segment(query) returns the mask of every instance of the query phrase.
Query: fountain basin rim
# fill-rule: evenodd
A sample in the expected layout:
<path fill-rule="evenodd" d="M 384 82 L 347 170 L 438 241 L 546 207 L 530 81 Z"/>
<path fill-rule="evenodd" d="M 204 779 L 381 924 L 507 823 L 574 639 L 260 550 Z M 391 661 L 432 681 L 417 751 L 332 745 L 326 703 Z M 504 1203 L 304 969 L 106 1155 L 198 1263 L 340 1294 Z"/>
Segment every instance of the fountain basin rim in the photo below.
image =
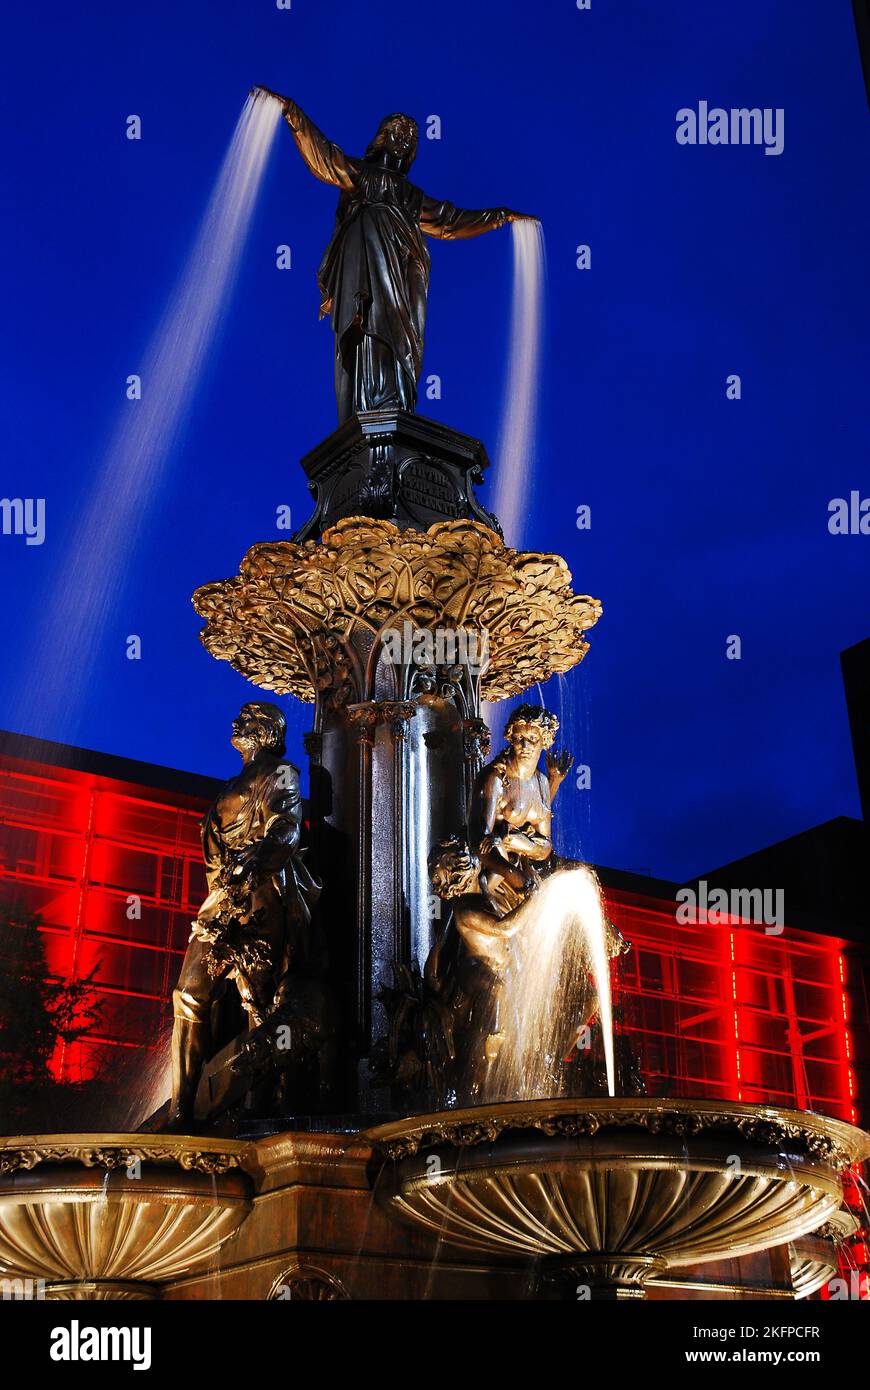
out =
<path fill-rule="evenodd" d="M 73 1164 L 110 1171 L 126 1167 L 132 1159 L 148 1165 L 169 1166 L 208 1175 L 220 1175 L 234 1169 L 250 1172 L 255 1165 L 254 1149 L 249 1141 L 190 1136 L 108 1132 L 21 1135 L 0 1137 L 0 1175 L 31 1170 L 41 1164 Z"/>
<path fill-rule="evenodd" d="M 709 1100 L 599 1097 L 507 1103 L 421 1116 L 372 1128 L 365 1137 L 382 1163 L 371 1173 L 381 1205 L 396 1218 L 455 1248 L 515 1258 L 518 1254 L 575 1263 L 589 1255 L 623 1262 L 651 1256 L 673 1269 L 746 1255 L 801 1238 L 823 1225 L 842 1203 L 842 1171 L 870 1152 L 870 1136 L 844 1121 L 781 1107 Z M 430 1173 L 425 1151 L 439 1151 L 440 1163 Z M 736 1152 L 742 1160 L 733 1172 L 729 1161 Z"/>
<path fill-rule="evenodd" d="M 780 1143 L 796 1140 L 812 1156 L 841 1170 L 870 1157 L 870 1134 L 845 1121 L 813 1112 L 750 1103 L 686 1098 L 598 1097 L 585 1099 L 514 1101 L 417 1115 L 371 1128 L 359 1135 L 383 1158 L 395 1160 L 414 1156 L 418 1151 L 439 1145 L 460 1148 L 493 1143 L 504 1134 L 526 1130 L 554 1136 L 589 1138 L 605 1128 L 635 1128 L 687 1139 L 715 1131 L 736 1130 L 746 1139 Z"/>

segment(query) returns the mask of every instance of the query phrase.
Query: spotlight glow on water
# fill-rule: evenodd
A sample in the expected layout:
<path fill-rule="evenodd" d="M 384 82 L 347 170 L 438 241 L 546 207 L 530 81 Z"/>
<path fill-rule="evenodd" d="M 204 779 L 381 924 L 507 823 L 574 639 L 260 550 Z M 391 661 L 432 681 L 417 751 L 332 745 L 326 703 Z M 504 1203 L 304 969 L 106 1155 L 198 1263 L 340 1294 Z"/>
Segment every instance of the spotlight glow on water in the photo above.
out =
<path fill-rule="evenodd" d="M 508 377 L 499 446 L 494 509 L 502 525 L 507 544 L 519 547 L 522 543 L 533 461 L 543 315 L 545 260 L 543 230 L 540 222 L 524 220 L 512 223 L 513 254 L 513 299 Z"/>
<path fill-rule="evenodd" d="M 540 887 L 517 911 L 517 930 L 512 939 L 499 1027 L 505 1036 L 486 1083 L 490 1099 L 551 1098 L 559 1094 L 564 1073 L 562 1062 L 580 1027 L 594 1010 L 581 1003 L 597 997 L 598 1024 L 601 1028 L 609 1096 L 616 1095 L 609 960 L 604 905 L 597 877 L 587 865 L 555 872 L 543 881 Z M 595 982 L 593 992 L 585 984 L 590 974 Z M 587 1017 L 578 1016 L 578 1001 Z"/>
<path fill-rule="evenodd" d="M 513 277 L 510 352 L 495 475 L 495 491 L 492 506 L 501 524 L 507 545 L 519 548 L 523 545 L 532 480 L 544 309 L 545 251 L 543 228 L 538 221 L 519 221 L 511 224 L 513 255 Z M 503 725 L 499 706 L 483 701 L 481 713 L 495 742 L 501 734 Z"/>
<path fill-rule="evenodd" d="M 91 666 L 119 590 L 134 564 L 136 540 L 146 520 L 166 464 L 191 405 L 232 288 L 268 158 L 281 117 L 280 104 L 267 96 L 250 96 L 244 106 L 190 254 L 136 375 L 141 376 L 141 399 L 125 401 L 122 417 L 93 485 L 62 570 L 62 578 L 46 606 L 49 616 L 36 644 L 35 663 L 21 708 L 25 723 L 33 719 L 35 703 L 42 718 L 52 715 L 52 736 L 71 732 L 92 676 Z"/>

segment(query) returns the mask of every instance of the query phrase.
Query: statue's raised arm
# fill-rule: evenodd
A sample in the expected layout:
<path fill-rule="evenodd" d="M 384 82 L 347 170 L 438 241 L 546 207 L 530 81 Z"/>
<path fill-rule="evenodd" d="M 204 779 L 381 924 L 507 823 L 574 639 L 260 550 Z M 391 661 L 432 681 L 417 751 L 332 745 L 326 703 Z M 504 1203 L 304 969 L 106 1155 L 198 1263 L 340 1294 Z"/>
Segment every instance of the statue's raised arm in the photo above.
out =
<path fill-rule="evenodd" d="M 345 154 L 341 148 L 327 138 L 292 99 L 282 96 L 266 88 L 260 87 L 253 90 L 269 95 L 281 103 L 284 117 L 292 133 L 297 146 L 308 168 L 320 181 L 347 190 L 353 187 L 355 168 L 359 162 Z"/>
<path fill-rule="evenodd" d="M 348 156 L 310 121 L 295 102 L 263 87 L 257 90 L 278 100 L 304 161 L 315 177 L 340 189 L 334 232 L 317 273 L 321 294 L 321 316 L 329 314 L 335 337 L 335 386 L 340 422 L 358 413 L 387 408 L 414 412 L 422 362 L 430 267 L 425 235 L 450 241 L 469 238 L 497 228 L 522 216 L 506 208 L 470 210 L 430 198 L 407 177 L 418 148 L 418 123 L 400 112 L 383 118 L 363 157 Z"/>

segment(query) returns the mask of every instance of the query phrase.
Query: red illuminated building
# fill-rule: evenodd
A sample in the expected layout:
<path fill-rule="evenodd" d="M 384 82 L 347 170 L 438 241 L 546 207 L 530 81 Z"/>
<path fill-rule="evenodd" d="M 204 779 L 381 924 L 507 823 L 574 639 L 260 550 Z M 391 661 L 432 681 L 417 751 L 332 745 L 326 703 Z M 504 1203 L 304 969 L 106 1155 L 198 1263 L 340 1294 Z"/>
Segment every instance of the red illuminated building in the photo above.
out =
<path fill-rule="evenodd" d="M 170 998 L 193 917 L 206 892 L 199 836 L 199 819 L 217 784 L 199 777 L 15 735 L 0 734 L 0 892 L 6 902 L 17 901 L 42 916 L 48 966 L 58 978 L 81 978 L 97 965 L 95 985 L 102 1005 L 100 1026 L 81 1041 L 62 1048 L 53 1065 L 58 1080 L 85 1080 L 99 1069 L 108 1049 L 138 1049 L 144 1058 L 162 1056 L 171 1019 Z"/>
<path fill-rule="evenodd" d="M 164 1058 L 171 1019 L 171 995 L 195 912 L 206 892 L 200 858 L 199 820 L 218 783 L 205 778 L 9 734 L 0 736 L 0 892 L 42 915 L 49 969 L 58 977 L 81 977 L 97 966 L 96 987 L 103 1004 L 98 1028 L 54 1059 L 58 1080 L 86 1079 L 99 1069 L 108 1049 L 138 1049 L 145 1063 Z M 649 1094 L 719 1098 L 812 1109 L 860 1124 L 868 1118 L 870 1035 L 864 979 L 865 947 L 836 932 L 825 934 L 788 927 L 778 935 L 752 923 L 682 925 L 676 921 L 674 884 L 601 870 L 611 916 L 632 945 L 614 981 L 622 1031 L 629 1037 Z"/>

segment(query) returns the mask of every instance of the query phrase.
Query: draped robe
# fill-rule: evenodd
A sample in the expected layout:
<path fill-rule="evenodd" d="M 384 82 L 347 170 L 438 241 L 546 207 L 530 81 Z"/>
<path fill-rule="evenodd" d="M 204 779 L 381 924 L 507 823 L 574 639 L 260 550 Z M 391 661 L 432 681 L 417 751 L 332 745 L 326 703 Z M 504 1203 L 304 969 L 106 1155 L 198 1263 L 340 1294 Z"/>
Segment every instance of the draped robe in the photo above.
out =
<path fill-rule="evenodd" d="M 307 167 L 320 180 L 340 188 L 335 227 L 318 272 L 321 301 L 320 316 L 329 315 L 335 336 L 335 384 L 340 422 L 359 411 L 393 407 L 414 411 L 422 363 L 430 263 L 424 235 L 451 241 L 470 238 L 506 224 L 511 214 L 505 208 L 470 210 L 428 197 L 401 172 L 384 166 L 375 159 L 351 157 L 326 138 L 295 104 L 289 102 L 284 114 Z"/>
<path fill-rule="evenodd" d="M 205 815 L 201 829 L 204 861 L 209 892 L 197 915 L 197 924 L 208 925 L 233 909 L 227 895 L 226 880 L 234 865 L 253 857 L 258 866 L 251 888 L 250 907 L 258 935 L 268 942 L 270 961 L 253 984 L 266 1011 L 286 972 L 306 968 L 316 961 L 318 945 L 311 937 L 312 912 L 321 886 L 309 871 L 298 849 L 302 810 L 298 768 L 281 756 L 262 749 L 222 790 Z M 212 978 L 207 965 L 209 947 L 192 933 L 174 995 L 175 1017 L 197 1022 L 206 1019 L 223 982 Z M 239 982 L 239 991 L 247 1008 L 248 987 Z"/>

